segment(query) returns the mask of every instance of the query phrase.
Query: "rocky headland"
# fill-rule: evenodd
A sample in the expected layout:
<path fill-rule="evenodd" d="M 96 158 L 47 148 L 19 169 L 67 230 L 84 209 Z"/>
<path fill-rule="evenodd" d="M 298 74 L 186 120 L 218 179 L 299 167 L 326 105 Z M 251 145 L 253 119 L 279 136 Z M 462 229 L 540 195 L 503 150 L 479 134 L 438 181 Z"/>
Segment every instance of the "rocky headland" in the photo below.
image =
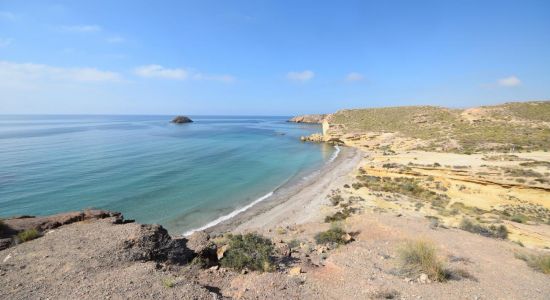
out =
<path fill-rule="evenodd" d="M 311 114 L 309 115 L 304 115 L 296 116 L 288 120 L 288 122 L 301 123 L 320 124 L 321 124 L 324 119 L 327 115 L 325 114 Z"/>

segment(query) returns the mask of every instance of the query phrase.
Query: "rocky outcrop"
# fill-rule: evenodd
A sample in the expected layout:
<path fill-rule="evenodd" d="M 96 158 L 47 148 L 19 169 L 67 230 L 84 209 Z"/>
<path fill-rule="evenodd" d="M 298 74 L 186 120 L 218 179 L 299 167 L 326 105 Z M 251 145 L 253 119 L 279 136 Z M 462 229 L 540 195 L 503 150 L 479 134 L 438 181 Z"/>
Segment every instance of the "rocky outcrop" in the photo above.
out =
<path fill-rule="evenodd" d="M 192 250 L 205 266 L 212 266 L 218 264 L 217 245 L 210 240 L 210 236 L 205 231 L 199 231 L 194 233 L 188 237 L 187 247 Z"/>
<path fill-rule="evenodd" d="M 178 264 L 184 264 L 189 262 L 195 257 L 195 253 L 187 247 L 187 240 L 183 238 L 172 238 L 162 226 L 156 224 L 152 225 L 140 225 L 139 229 L 135 234 L 125 241 L 122 253 L 123 257 L 131 261 L 149 261 L 166 262 Z"/>
<path fill-rule="evenodd" d="M 309 115 L 306 115 L 296 116 L 288 120 L 288 122 L 301 123 L 321 124 L 323 120 L 327 115 L 325 114 L 313 114 Z"/>
<path fill-rule="evenodd" d="M 176 116 L 171 122 L 171 123 L 180 124 L 189 123 L 193 122 L 189 117 L 185 116 Z"/>
<path fill-rule="evenodd" d="M 113 222 L 116 223 L 133 222 L 130 220 L 124 220 L 121 214 L 122 213 L 103 210 L 87 210 L 83 211 L 70 212 L 47 216 L 21 216 L 8 219 L 2 221 L 2 225 L 0 229 L 0 250 L 4 249 L 17 242 L 15 238 L 18 233 L 29 230 L 35 230 L 40 233 L 57 228 L 61 226 L 81 221 L 108 218 L 113 218 Z"/>
<path fill-rule="evenodd" d="M 306 142 L 314 142 L 319 143 L 324 142 L 324 138 L 323 135 L 316 133 L 315 133 L 308 136 L 301 136 L 300 140 Z"/>

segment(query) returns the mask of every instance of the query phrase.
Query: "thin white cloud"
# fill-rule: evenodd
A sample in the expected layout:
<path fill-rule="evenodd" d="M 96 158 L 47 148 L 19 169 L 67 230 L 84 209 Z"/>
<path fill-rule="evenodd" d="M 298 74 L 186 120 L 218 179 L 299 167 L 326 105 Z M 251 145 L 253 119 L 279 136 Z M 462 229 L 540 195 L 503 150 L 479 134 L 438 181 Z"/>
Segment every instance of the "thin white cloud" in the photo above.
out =
<path fill-rule="evenodd" d="M 14 21 L 16 20 L 18 16 L 15 14 L 11 12 L 7 11 L 0 11 L 0 20 L 10 21 Z"/>
<path fill-rule="evenodd" d="M 0 38 L 0 48 L 4 48 L 9 46 L 13 43 L 13 39 L 9 38 Z"/>
<path fill-rule="evenodd" d="M 134 73 L 140 77 L 149 78 L 154 78 L 176 80 L 185 80 L 189 79 L 194 80 L 217 81 L 228 83 L 236 81 L 235 77 L 228 75 L 215 75 L 200 73 L 196 72 L 192 70 L 180 68 L 167 68 L 160 65 L 153 64 L 149 65 L 140 66 L 134 69 Z"/>
<path fill-rule="evenodd" d="M 296 72 L 294 71 L 287 73 L 287 79 L 295 81 L 299 81 L 304 82 L 311 80 L 315 75 L 313 71 L 309 70 L 304 70 L 306 71 Z"/>
<path fill-rule="evenodd" d="M 356 72 L 352 72 L 348 74 L 347 73 L 346 80 L 351 82 L 364 80 L 364 76 L 361 74 Z"/>
<path fill-rule="evenodd" d="M 199 73 L 195 73 L 197 74 L 193 74 L 192 78 L 196 80 L 202 80 L 217 81 L 229 83 L 233 82 L 236 80 L 234 76 L 228 75 L 210 75 Z"/>
<path fill-rule="evenodd" d="M 119 36 L 113 36 L 106 39 L 106 41 L 110 43 L 121 43 L 125 42 L 125 39 Z"/>
<path fill-rule="evenodd" d="M 95 68 L 68 68 L 56 67 L 42 64 L 26 63 L 17 63 L 6 61 L 0 61 L 0 84 L 9 86 L 22 88 L 29 87 L 45 83 L 73 83 L 78 82 L 82 83 L 99 82 L 117 82 L 122 80 L 122 76 L 115 72 L 99 70 Z"/>
<path fill-rule="evenodd" d="M 499 86 L 508 87 L 515 87 L 521 85 L 521 81 L 518 77 L 514 76 L 510 76 L 508 77 L 502 78 L 497 81 L 499 82 L 497 82 Z"/>
<path fill-rule="evenodd" d="M 177 68 L 173 69 L 166 68 L 160 65 L 151 64 L 153 65 L 148 65 L 137 67 L 135 70 L 135 74 L 142 77 L 149 78 L 158 78 L 178 80 L 184 80 L 188 78 L 188 73 L 186 70 Z"/>
<path fill-rule="evenodd" d="M 66 32 L 83 33 L 90 33 L 99 32 L 102 30 L 101 26 L 95 25 L 74 25 L 72 26 L 64 26 L 60 27 L 61 30 Z"/>

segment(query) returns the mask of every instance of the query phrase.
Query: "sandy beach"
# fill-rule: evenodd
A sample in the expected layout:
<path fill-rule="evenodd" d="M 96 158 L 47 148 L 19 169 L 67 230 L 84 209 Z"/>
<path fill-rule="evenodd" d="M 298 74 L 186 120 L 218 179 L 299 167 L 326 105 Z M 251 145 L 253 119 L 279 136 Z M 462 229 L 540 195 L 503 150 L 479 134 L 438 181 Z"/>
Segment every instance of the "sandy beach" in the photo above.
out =
<path fill-rule="evenodd" d="M 222 233 L 227 231 L 240 232 L 258 231 L 279 226 L 295 225 L 322 220 L 321 205 L 327 201 L 326 196 L 333 189 L 342 187 L 343 183 L 353 170 L 357 168 L 360 161 L 364 157 L 364 153 L 359 150 L 348 147 L 342 147 L 339 155 L 331 162 L 326 164 L 319 172 L 304 180 L 289 183 L 276 190 L 271 197 L 230 219 L 205 230 L 212 234 Z"/>

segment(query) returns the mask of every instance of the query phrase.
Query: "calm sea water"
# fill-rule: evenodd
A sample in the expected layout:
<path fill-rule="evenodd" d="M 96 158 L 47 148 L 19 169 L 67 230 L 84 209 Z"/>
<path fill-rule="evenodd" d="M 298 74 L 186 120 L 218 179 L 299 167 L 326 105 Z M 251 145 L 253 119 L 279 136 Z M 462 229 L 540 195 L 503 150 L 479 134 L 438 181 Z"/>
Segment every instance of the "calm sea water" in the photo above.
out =
<path fill-rule="evenodd" d="M 301 178 L 318 169 L 330 158 L 335 150 L 330 146 L 299 142 L 299 136 L 321 131 L 318 126 L 286 123 L 284 117 L 215 117 L 199 116 L 193 117 L 194 123 L 178 125 L 169 124 L 170 116 L 0 116 L 0 217 L 26 214 L 43 215 L 87 208 L 99 208 L 120 211 L 128 218 L 143 223 L 160 223 L 175 233 L 197 228 L 254 202 L 290 180 Z"/>

